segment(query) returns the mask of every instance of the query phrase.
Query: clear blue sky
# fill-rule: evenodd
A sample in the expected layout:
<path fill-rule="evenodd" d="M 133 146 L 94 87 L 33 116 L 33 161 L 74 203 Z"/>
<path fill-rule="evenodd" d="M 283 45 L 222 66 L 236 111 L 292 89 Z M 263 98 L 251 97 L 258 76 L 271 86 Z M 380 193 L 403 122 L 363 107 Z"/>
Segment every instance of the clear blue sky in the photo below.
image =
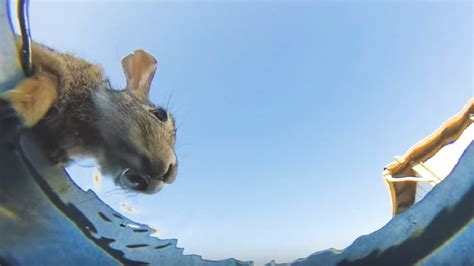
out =
<path fill-rule="evenodd" d="M 31 27 L 34 38 L 57 49 L 73 52 L 77 55 L 103 65 L 113 84 L 118 88 L 123 87 L 124 77 L 120 64 L 121 58 L 137 48 L 144 48 L 156 56 L 159 62 L 151 96 L 154 102 L 169 106 L 179 123 L 177 151 L 180 162 L 180 173 L 175 183 L 154 196 L 135 196 L 107 192 L 105 199 L 113 205 L 123 200 L 138 210 L 129 216 L 135 220 L 156 224 L 163 238 L 179 238 L 178 245 L 185 248 L 185 253 L 198 253 L 209 259 L 222 259 L 230 256 L 262 263 L 274 258 L 283 263 L 329 247 L 344 248 L 358 236 L 377 230 L 390 219 L 391 209 L 388 192 L 380 174 L 384 166 L 461 109 L 473 95 L 473 2 L 352 1 L 324 2 L 254 2 L 246 1 L 216 2 L 49 2 L 31 1 Z M 71 174 L 86 187 L 91 185 L 91 167 L 74 167 Z"/>

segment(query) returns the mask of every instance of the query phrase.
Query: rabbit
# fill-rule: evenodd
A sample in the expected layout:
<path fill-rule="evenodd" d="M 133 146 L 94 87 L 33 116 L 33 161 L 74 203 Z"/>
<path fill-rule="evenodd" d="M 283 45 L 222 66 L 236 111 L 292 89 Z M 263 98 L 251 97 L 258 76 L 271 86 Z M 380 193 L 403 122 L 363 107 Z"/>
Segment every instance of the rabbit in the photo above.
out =
<path fill-rule="evenodd" d="M 121 61 L 126 78 L 126 85 L 124 90 L 114 90 L 100 66 L 67 53 L 59 52 L 33 41 L 32 46 L 32 58 L 34 74 L 2 94 L 0 98 L 11 106 L 22 125 L 22 129 L 30 132 L 44 150 L 52 164 L 65 166 L 77 157 L 92 157 L 97 161 L 103 174 L 113 177 L 116 184 L 128 191 L 149 194 L 159 192 L 164 185 L 173 183 L 177 175 L 178 163 L 175 151 L 176 130 L 174 117 L 162 107 L 153 104 L 148 97 L 151 85 L 157 66 L 157 61 L 152 55 L 143 50 L 136 50 Z"/>

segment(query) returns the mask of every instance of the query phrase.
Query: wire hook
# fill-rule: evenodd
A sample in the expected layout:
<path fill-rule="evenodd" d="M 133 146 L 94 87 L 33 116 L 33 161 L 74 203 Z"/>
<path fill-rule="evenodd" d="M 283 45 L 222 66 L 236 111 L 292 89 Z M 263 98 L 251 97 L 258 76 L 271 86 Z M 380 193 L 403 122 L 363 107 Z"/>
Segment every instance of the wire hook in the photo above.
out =
<path fill-rule="evenodd" d="M 29 0 L 18 0 L 18 7 L 17 11 L 20 28 L 22 43 L 20 54 L 20 61 L 24 72 L 27 77 L 31 77 L 33 75 L 34 71 L 32 63 L 31 39 L 30 31 L 28 10 L 29 4 Z"/>

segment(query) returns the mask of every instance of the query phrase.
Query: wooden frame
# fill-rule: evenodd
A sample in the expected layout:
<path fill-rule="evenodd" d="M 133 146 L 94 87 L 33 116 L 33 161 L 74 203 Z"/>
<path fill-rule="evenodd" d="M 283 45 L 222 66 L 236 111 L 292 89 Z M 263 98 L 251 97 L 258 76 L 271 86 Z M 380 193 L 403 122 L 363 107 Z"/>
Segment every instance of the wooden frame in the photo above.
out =
<path fill-rule="evenodd" d="M 393 215 L 395 215 L 402 212 L 414 203 L 416 192 L 416 182 L 423 181 L 438 183 L 440 179 L 433 172 L 430 177 L 420 177 L 420 169 L 426 168 L 423 163 L 432 157 L 442 148 L 446 145 L 455 141 L 459 138 L 466 128 L 470 126 L 473 120 L 474 110 L 474 98 L 472 98 L 461 112 L 448 120 L 438 129 L 430 135 L 413 146 L 402 156 L 397 156 L 394 161 L 388 164 L 385 168 L 382 174 L 389 187 L 392 201 Z"/>

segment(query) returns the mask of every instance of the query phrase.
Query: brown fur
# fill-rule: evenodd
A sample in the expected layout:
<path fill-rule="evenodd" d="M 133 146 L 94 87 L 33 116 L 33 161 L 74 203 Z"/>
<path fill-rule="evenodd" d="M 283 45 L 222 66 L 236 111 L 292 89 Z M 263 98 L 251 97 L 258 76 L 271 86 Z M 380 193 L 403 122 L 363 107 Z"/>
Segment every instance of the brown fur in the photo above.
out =
<path fill-rule="evenodd" d="M 91 99 L 91 93 L 96 90 L 103 89 L 109 89 L 107 81 L 100 66 L 88 62 L 84 60 L 65 53 L 60 53 L 39 44 L 35 43 L 32 47 L 32 58 L 35 74 L 32 79 L 27 79 L 23 82 L 28 82 L 35 79 L 43 81 L 45 76 L 54 76 L 57 80 L 57 100 L 53 101 L 47 98 L 40 98 L 39 95 L 30 98 L 42 103 L 42 110 L 46 109 L 49 111 L 42 121 L 37 124 L 33 129 L 48 149 L 52 160 L 56 162 L 65 162 L 72 156 L 81 154 L 67 154 L 67 151 L 76 146 L 87 148 L 86 146 L 93 146 L 98 144 L 99 139 L 93 128 L 93 124 L 96 119 L 93 105 Z M 16 87 L 13 91 L 17 94 L 21 94 Z M 20 113 L 21 109 L 16 106 L 13 107 Z M 29 114 L 20 114 L 25 117 L 28 117 Z M 89 155 L 86 151 L 83 155 Z M 36 120 L 39 113 L 36 113 Z M 89 133 L 85 134 L 86 129 Z M 44 95 L 48 97 L 51 95 Z"/>
<path fill-rule="evenodd" d="M 15 89 L 7 92 L 6 93 L 3 98 L 10 102 L 17 111 L 23 122 L 29 127 L 31 127 L 38 123 L 45 115 L 48 110 L 56 101 L 58 97 L 57 87 L 58 88 L 57 80 L 54 76 L 44 73 L 45 74 L 38 75 L 30 79 L 23 80 Z"/>

